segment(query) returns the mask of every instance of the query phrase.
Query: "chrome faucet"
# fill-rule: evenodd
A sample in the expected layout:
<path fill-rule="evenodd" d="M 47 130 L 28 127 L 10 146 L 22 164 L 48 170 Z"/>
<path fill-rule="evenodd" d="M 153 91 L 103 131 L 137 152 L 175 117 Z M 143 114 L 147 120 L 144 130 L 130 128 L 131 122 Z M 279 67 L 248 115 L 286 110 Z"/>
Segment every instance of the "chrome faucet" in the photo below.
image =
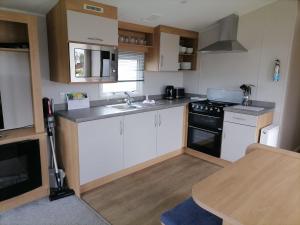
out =
<path fill-rule="evenodd" d="M 128 92 L 124 92 L 124 94 L 128 97 L 124 99 L 125 101 L 128 105 L 131 105 L 134 100 L 134 98 L 132 98 Z"/>

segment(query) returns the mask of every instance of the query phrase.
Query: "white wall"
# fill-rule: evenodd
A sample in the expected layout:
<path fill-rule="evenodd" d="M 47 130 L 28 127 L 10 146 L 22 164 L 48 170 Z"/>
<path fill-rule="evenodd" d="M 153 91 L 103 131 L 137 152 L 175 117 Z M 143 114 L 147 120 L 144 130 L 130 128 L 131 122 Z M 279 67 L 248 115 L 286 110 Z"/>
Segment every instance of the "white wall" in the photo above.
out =
<path fill-rule="evenodd" d="M 275 102 L 276 103 L 275 116 L 274 122 L 280 124 L 282 120 L 282 111 L 283 107 L 288 75 L 291 49 L 297 13 L 297 1 L 279 1 L 272 4 L 240 17 L 238 37 L 239 41 L 248 49 L 248 52 L 242 53 L 208 54 L 199 54 L 199 70 L 195 72 L 185 73 L 183 82 L 188 92 L 199 93 L 206 93 L 206 88 L 211 87 L 237 89 L 241 84 L 246 83 L 254 84 L 257 87 L 253 89 L 253 94 L 252 99 Z M 281 62 L 281 70 L 282 78 L 280 82 L 273 82 L 272 77 L 274 65 L 274 59 L 279 58 Z M 208 44 L 208 40 L 213 38 L 211 34 L 200 37 L 202 43 Z"/>
<path fill-rule="evenodd" d="M 44 17 L 39 17 L 39 29 L 40 51 L 41 64 L 42 84 L 43 84 L 42 91 L 44 97 L 49 97 L 53 98 L 56 104 L 64 102 L 64 93 L 70 92 L 77 91 L 87 92 L 90 99 L 93 100 L 97 100 L 108 97 L 101 96 L 100 91 L 100 85 L 96 84 L 64 84 L 53 82 L 49 80 L 49 70 L 48 53 L 47 36 L 47 32 L 46 21 Z M 150 94 L 148 95 L 162 94 L 164 90 L 163 89 L 164 86 L 170 84 L 175 86 L 182 87 L 183 85 L 183 76 L 182 72 L 170 73 L 172 72 L 144 72 L 145 80 L 143 83 L 143 89 L 141 94 Z"/>

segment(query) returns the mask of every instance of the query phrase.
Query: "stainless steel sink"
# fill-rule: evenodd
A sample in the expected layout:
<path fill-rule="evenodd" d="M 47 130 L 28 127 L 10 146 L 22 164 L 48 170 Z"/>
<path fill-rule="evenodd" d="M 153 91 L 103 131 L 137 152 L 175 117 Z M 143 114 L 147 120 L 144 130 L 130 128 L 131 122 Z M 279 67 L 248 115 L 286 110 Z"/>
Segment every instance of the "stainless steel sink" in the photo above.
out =
<path fill-rule="evenodd" d="M 134 110 L 138 109 L 143 108 L 141 105 L 135 104 L 127 105 L 129 104 L 125 103 L 123 104 L 109 105 L 106 107 L 114 108 L 120 110 Z"/>
<path fill-rule="evenodd" d="M 260 107 L 249 106 L 237 105 L 235 106 L 233 106 L 233 108 L 241 110 L 246 110 L 258 112 L 264 110 L 264 108 Z"/>

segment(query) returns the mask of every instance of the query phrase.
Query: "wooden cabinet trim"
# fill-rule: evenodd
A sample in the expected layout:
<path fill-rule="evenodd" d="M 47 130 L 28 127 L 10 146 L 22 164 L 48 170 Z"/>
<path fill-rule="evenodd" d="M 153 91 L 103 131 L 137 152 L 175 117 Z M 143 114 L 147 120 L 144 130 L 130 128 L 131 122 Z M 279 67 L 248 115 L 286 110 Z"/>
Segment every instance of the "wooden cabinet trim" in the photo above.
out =
<path fill-rule="evenodd" d="M 194 39 L 198 39 L 199 34 L 198 32 L 186 30 L 173 27 L 166 26 L 164 25 L 160 25 L 159 27 L 159 31 L 162 32 L 174 34 L 179 35 L 181 37 L 189 38 Z"/>
<path fill-rule="evenodd" d="M 70 79 L 69 60 L 68 37 L 67 22 L 66 8 L 65 1 L 61 0 L 57 4 L 53 9 L 52 7 L 51 11 L 46 15 L 47 23 L 48 45 L 50 70 L 50 80 L 63 83 L 70 83 Z"/>
<path fill-rule="evenodd" d="M 105 17 L 113 19 L 117 19 L 118 10 L 117 7 L 112 6 L 100 3 L 94 1 L 84 0 L 59 0 L 61 1 L 65 1 L 67 11 L 68 10 L 72 10 L 80 12 L 87 14 L 90 14 L 98 16 Z M 103 8 L 104 12 L 103 13 L 99 13 L 88 10 L 87 10 L 83 8 L 84 4 L 86 4 L 98 7 Z"/>
<path fill-rule="evenodd" d="M 154 27 L 147 26 L 138 24 L 131 23 L 123 21 L 118 21 L 118 25 L 119 29 L 127 30 L 132 31 L 140 32 L 145 33 L 153 33 L 154 31 Z"/>
<path fill-rule="evenodd" d="M 60 166 L 65 170 L 67 181 L 68 186 L 74 190 L 76 195 L 80 197 L 80 183 L 79 168 L 80 166 L 79 161 L 78 132 L 78 128 L 76 123 L 69 120 L 61 117 L 57 117 L 56 136 L 58 157 Z"/>
<path fill-rule="evenodd" d="M 258 117 L 256 129 L 256 141 L 258 142 L 260 141 L 260 137 L 261 129 L 271 124 L 272 124 L 274 115 L 274 112 L 269 112 L 267 113 L 266 113 Z"/>

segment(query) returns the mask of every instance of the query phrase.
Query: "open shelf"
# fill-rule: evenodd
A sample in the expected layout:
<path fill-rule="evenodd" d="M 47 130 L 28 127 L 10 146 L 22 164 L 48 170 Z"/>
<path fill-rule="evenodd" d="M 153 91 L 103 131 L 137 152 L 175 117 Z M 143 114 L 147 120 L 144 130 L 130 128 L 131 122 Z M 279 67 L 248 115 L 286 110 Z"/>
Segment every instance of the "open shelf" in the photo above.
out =
<path fill-rule="evenodd" d="M 179 63 L 182 62 L 191 62 L 191 66 L 192 68 L 187 70 L 181 69 L 179 70 L 182 71 L 187 71 L 196 70 L 197 68 L 197 52 L 198 42 L 198 38 L 184 37 L 181 36 L 180 39 L 180 46 L 183 46 L 189 48 L 193 48 L 193 53 L 179 53 Z"/>
<path fill-rule="evenodd" d="M 153 48 L 153 46 L 142 45 L 127 43 L 119 43 L 119 50 L 124 51 L 134 51 L 147 53 L 149 49 L 149 48 Z"/>
<path fill-rule="evenodd" d="M 27 127 L 25 128 L 20 128 L 11 130 L 3 131 L 0 132 L 0 145 L 15 142 L 22 141 L 24 140 L 37 138 L 41 135 L 46 135 L 46 133 L 36 133 L 34 127 Z"/>
<path fill-rule="evenodd" d="M 26 52 L 24 53 L 29 52 L 29 49 L 27 48 L 0 48 L 0 51 L 4 51 L 15 52 Z"/>
<path fill-rule="evenodd" d="M 142 52 L 147 53 L 149 49 L 153 47 L 153 29 L 154 28 L 141 25 L 124 22 L 119 21 L 119 50 L 124 51 Z M 142 40 L 147 44 L 138 44 L 130 43 L 130 42 L 132 38 L 138 42 Z M 125 39 L 128 39 L 126 43 Z"/>

